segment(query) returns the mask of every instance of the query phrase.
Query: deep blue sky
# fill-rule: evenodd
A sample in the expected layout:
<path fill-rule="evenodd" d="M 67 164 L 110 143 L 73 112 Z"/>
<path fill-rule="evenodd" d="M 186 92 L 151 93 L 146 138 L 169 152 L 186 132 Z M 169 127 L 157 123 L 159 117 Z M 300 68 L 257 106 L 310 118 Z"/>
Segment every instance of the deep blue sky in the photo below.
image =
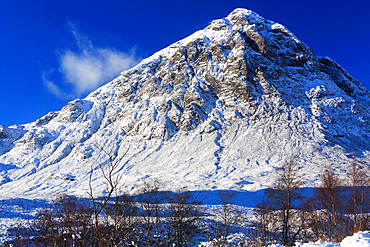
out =
<path fill-rule="evenodd" d="M 93 1 L 64 0 L 58 1 L 0 0 L 0 125 L 20 124 L 34 121 L 50 111 L 58 111 L 70 100 L 84 97 L 92 90 L 117 76 L 119 72 L 133 65 L 141 59 L 149 56 L 155 52 L 207 26 L 212 20 L 226 17 L 233 9 L 241 7 L 253 10 L 263 17 L 284 25 L 311 48 L 318 55 L 328 56 L 335 60 L 370 89 L 370 13 L 370 1 L 364 0 L 292 0 L 288 1 L 270 0 L 253 0 L 235 1 L 229 0 L 147 1 L 134 0 L 122 1 L 107 0 L 103 1 Z"/>

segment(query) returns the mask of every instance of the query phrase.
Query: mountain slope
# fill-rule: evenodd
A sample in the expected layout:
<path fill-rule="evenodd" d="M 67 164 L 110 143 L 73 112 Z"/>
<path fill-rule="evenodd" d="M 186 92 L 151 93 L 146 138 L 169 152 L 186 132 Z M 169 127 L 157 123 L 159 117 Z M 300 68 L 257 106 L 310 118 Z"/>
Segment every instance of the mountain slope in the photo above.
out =
<path fill-rule="evenodd" d="M 107 151 L 113 158 L 120 157 L 129 149 L 119 168 L 127 191 L 135 191 L 135 186 L 148 177 L 161 179 L 165 189 L 186 188 L 193 190 L 227 189 L 256 191 L 264 188 L 271 183 L 276 168 L 286 159 L 296 155 L 308 186 L 314 186 L 319 174 L 327 164 L 332 164 L 341 172 L 356 152 L 360 161 L 367 162 L 370 154 L 369 114 L 366 110 L 369 105 L 369 90 L 328 57 L 316 57 L 312 50 L 283 26 L 263 18 L 251 11 L 237 8 L 226 18 L 214 21 L 206 28 L 154 54 L 132 69 L 122 72 L 116 79 L 93 92 L 84 99 L 72 101 L 58 112 L 52 112 L 32 123 L 15 126 L 0 126 L 0 197 L 36 197 L 47 198 L 55 193 L 63 192 L 86 197 L 90 170 L 94 169 L 93 185 L 98 192 L 104 193 L 104 181 L 97 170 L 99 165 L 108 163 Z"/>

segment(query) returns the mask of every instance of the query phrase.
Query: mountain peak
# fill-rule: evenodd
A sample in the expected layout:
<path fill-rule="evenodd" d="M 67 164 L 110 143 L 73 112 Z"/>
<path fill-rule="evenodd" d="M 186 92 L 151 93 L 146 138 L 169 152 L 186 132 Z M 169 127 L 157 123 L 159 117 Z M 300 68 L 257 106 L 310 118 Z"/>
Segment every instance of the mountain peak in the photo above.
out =
<path fill-rule="evenodd" d="M 264 18 L 260 16 L 256 13 L 251 10 L 243 8 L 236 8 L 225 18 L 229 19 L 233 19 L 230 17 L 235 16 L 243 15 L 241 16 L 245 17 L 249 17 L 256 18 L 264 20 Z"/>
<path fill-rule="evenodd" d="M 164 189 L 183 188 L 199 190 L 228 189 L 249 191 L 263 189 L 271 183 L 275 168 L 294 155 L 302 164 L 302 171 L 309 186 L 314 186 L 321 171 L 330 163 L 341 169 L 351 160 L 351 153 L 357 153 L 360 162 L 367 162 L 370 155 L 370 116 L 367 110 L 369 103 L 369 91 L 333 60 L 323 57 L 316 57 L 312 50 L 281 24 L 266 20 L 250 10 L 236 9 L 225 18 L 213 21 L 209 26 L 161 50 L 131 69 L 123 72 L 114 80 L 93 92 L 86 99 L 71 101 L 61 111 L 50 113 L 33 123 L 8 128 L 0 127 L 0 191 L 4 197 L 14 197 L 22 193 L 24 197 L 37 195 L 41 197 L 60 192 L 84 196 L 91 167 L 96 168 L 107 163 L 110 159 L 119 157 L 129 149 L 120 166 L 127 191 L 135 190 L 135 185 L 143 179 L 149 177 L 162 179 Z M 93 186 L 104 191 L 102 179 L 97 176 L 93 178 Z"/>

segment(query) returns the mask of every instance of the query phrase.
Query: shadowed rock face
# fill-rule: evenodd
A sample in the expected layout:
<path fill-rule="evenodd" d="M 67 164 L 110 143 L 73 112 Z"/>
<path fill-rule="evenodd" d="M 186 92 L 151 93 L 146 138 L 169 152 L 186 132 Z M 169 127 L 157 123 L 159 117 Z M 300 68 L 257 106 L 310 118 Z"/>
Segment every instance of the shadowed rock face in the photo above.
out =
<path fill-rule="evenodd" d="M 83 187 L 91 167 L 108 161 L 100 147 L 116 158 L 130 146 L 130 150 L 120 169 L 125 174 L 128 188 L 146 176 L 159 177 L 168 188 L 187 186 L 191 189 L 220 189 L 253 190 L 262 188 L 270 182 L 275 167 L 284 160 L 294 155 L 304 164 L 302 170 L 310 185 L 314 185 L 318 174 L 329 163 L 336 163 L 339 169 L 347 163 L 351 153 L 356 152 L 362 161 L 367 161 L 369 150 L 369 91 L 334 61 L 325 57 L 316 57 L 313 51 L 282 25 L 264 19 L 252 11 L 237 8 L 226 18 L 214 21 L 207 27 L 143 60 L 139 65 L 122 73 L 111 82 L 91 93 L 87 98 L 68 103 L 61 111 L 50 113 L 33 123 L 9 128 L 0 125 L 0 163 L 16 165 L 18 169 L 10 169 L 0 174 L 7 182 L 0 188 L 1 192 L 22 181 L 46 177 L 73 177 L 64 187 L 67 192 L 79 194 L 71 186 Z M 37 186 L 25 186 L 20 189 L 26 194 L 39 190 Z M 103 183 L 96 177 L 96 187 Z M 59 190 L 57 188 L 48 190 L 48 194 Z"/>

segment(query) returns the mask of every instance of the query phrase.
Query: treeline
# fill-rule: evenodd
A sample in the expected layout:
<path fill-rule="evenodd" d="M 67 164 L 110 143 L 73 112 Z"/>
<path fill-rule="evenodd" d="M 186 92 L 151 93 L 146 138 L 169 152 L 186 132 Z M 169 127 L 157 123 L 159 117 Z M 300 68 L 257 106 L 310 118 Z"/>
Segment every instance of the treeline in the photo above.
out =
<path fill-rule="evenodd" d="M 296 241 L 305 242 L 311 242 L 319 240 L 323 240 L 339 242 L 347 236 L 353 235 L 354 232 L 370 230 L 370 182 L 369 171 L 367 165 L 361 166 L 355 158 L 347 170 L 346 178 L 342 178 L 335 174 L 332 167 L 328 166 L 323 174 L 320 175 L 318 188 L 315 188 L 312 196 L 302 196 L 301 189 L 305 184 L 299 172 L 299 165 L 293 157 L 290 160 L 283 164 L 277 172 L 277 178 L 273 186 L 267 189 L 265 200 L 258 204 L 255 211 L 257 219 L 256 227 L 258 231 L 256 241 L 263 246 L 273 243 L 281 243 L 286 246 L 293 246 Z"/>
<path fill-rule="evenodd" d="M 114 173 L 118 163 L 110 162 L 106 168 L 100 167 L 101 175 L 106 179 L 107 196 L 103 198 L 95 198 L 91 183 L 92 169 L 89 186 L 89 200 L 63 195 L 56 197 L 50 207 L 37 214 L 30 224 L 12 228 L 13 237 L 6 245 L 11 246 L 112 246 L 194 246 L 201 241 L 208 241 L 207 246 L 265 246 L 275 243 L 280 243 L 286 246 L 293 246 L 296 241 L 309 242 L 324 240 L 339 242 L 345 237 L 356 232 L 370 229 L 370 180 L 367 167 L 361 165 L 355 160 L 349 166 L 345 180 L 335 174 L 330 165 L 320 177 L 318 186 L 310 196 L 301 195 L 305 184 L 300 173 L 300 166 L 292 157 L 277 170 L 273 186 L 267 189 L 265 195 L 257 205 L 253 214 L 242 214 L 233 203 L 234 192 L 219 192 L 219 205 L 211 213 L 209 205 L 202 207 L 197 194 L 186 191 L 162 192 L 159 180 L 147 179 L 141 184 L 137 196 L 133 197 L 119 192 L 121 178 Z M 241 231 L 245 237 L 230 243 L 227 236 Z"/>
<path fill-rule="evenodd" d="M 106 198 L 100 199 L 94 198 L 94 201 L 64 195 L 60 195 L 51 202 L 50 207 L 37 214 L 34 220 L 28 225 L 21 225 L 12 229 L 13 239 L 6 243 L 7 246 L 90 246 L 108 247 L 119 246 L 195 246 L 199 240 L 213 240 L 212 246 L 225 246 L 227 237 L 241 221 L 241 214 L 235 210 L 231 202 L 234 194 L 227 192 L 219 192 L 221 206 L 212 211 L 215 215 L 211 216 L 201 206 L 201 202 L 197 201 L 197 195 L 188 191 L 167 192 L 159 191 L 159 181 L 148 179 L 141 185 L 140 192 L 137 196 L 120 195 L 105 203 Z"/>

